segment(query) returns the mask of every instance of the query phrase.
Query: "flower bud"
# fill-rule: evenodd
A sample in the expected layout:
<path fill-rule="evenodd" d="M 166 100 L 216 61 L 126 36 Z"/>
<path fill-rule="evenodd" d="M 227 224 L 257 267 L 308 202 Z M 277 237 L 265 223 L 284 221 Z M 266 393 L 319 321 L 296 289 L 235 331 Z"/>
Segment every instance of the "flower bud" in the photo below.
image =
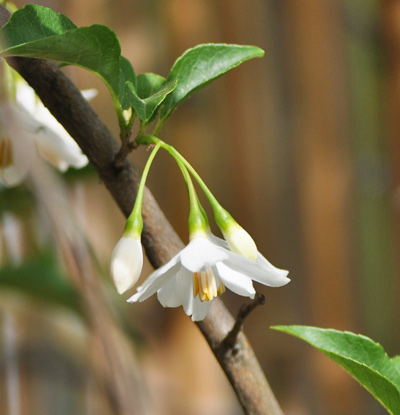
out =
<path fill-rule="evenodd" d="M 113 281 L 119 294 L 121 294 L 133 287 L 139 278 L 142 270 L 143 262 L 143 254 L 141 240 L 129 235 L 121 238 L 115 247 L 112 253 L 110 270 Z"/>
<path fill-rule="evenodd" d="M 225 239 L 229 246 L 230 250 L 238 254 L 253 260 L 257 260 L 257 253 L 258 255 L 257 247 L 254 241 L 248 233 L 239 225 L 235 222 L 232 222 L 227 229 L 222 231 Z"/>

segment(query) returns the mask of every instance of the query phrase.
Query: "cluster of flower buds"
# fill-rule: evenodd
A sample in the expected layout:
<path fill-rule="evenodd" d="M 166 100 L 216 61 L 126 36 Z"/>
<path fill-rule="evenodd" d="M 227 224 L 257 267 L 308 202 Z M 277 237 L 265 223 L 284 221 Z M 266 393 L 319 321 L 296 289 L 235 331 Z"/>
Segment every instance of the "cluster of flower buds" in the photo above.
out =
<path fill-rule="evenodd" d="M 217 201 L 195 170 L 174 148 L 153 136 L 145 135 L 136 140 L 140 144 L 152 144 L 154 148 L 144 169 L 133 210 L 129 217 L 122 237 L 114 248 L 111 260 L 111 275 L 118 291 L 121 294 L 135 285 L 141 274 L 143 262 L 143 252 L 140 241 L 143 224 L 141 213 L 141 208 L 145 183 L 151 164 L 159 148 L 165 149 L 174 157 L 180 168 L 187 186 L 190 204 L 189 221 L 189 235 L 190 241 L 187 246 L 163 266 L 153 272 L 128 301 L 132 302 L 143 301 L 156 293 L 161 304 L 165 307 L 176 307 L 183 306 L 185 312 L 195 321 L 203 320 L 209 311 L 212 300 L 223 293 L 226 288 L 239 295 L 255 298 L 255 291 L 253 281 L 272 287 L 281 287 L 289 282 L 288 271 L 276 268 L 258 251 L 255 243 L 251 237 Z M 219 238 L 211 233 L 207 216 L 201 205 L 192 181 L 192 177 L 196 180 L 210 202 L 216 222 L 225 239 Z"/>

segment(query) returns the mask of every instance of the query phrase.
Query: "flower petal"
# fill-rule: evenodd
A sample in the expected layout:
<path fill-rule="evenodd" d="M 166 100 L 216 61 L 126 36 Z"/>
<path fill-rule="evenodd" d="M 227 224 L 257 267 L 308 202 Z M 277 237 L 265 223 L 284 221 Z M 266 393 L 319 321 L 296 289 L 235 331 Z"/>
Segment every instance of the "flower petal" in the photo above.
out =
<path fill-rule="evenodd" d="M 227 266 L 223 263 L 218 263 L 215 267 L 217 271 L 218 276 L 224 284 L 225 286 L 238 295 L 247 296 L 254 299 L 255 291 L 253 286 L 252 281 L 250 277 L 238 271 Z"/>
<path fill-rule="evenodd" d="M 218 246 L 223 248 L 229 250 L 229 246 L 226 240 L 222 239 L 211 233 L 208 234 L 208 239 L 213 243 Z"/>
<path fill-rule="evenodd" d="M 228 267 L 235 269 L 239 272 L 248 276 L 254 281 L 256 281 L 268 286 L 275 287 L 279 287 L 287 284 L 290 280 L 287 276 L 289 271 L 278 269 L 271 264 L 259 253 L 256 261 L 251 260 L 236 254 L 232 253 L 228 261 L 225 262 Z"/>
<path fill-rule="evenodd" d="M 21 183 L 29 171 L 36 156 L 36 151 L 34 143 L 34 135 L 25 131 L 23 125 L 24 115 L 14 105 L 4 104 L 0 106 L 0 183 L 8 187 L 12 187 Z"/>
<path fill-rule="evenodd" d="M 170 261 L 162 267 L 153 272 L 146 280 L 143 285 L 137 288 L 138 292 L 126 301 L 131 302 L 144 301 L 155 293 L 165 284 L 172 278 L 176 275 L 179 270 L 181 266 L 179 260 L 179 254 Z"/>
<path fill-rule="evenodd" d="M 84 98 L 88 101 L 92 100 L 92 99 L 98 95 L 98 90 L 94 88 L 91 89 L 81 90 L 81 93 Z"/>
<path fill-rule="evenodd" d="M 157 294 L 159 302 L 165 307 L 177 307 L 182 305 L 185 312 L 188 316 L 191 316 L 193 321 L 198 321 L 204 319 L 208 312 L 211 304 L 211 302 L 201 302 L 198 297 L 194 298 L 193 295 L 193 274 L 182 267 L 178 272 L 175 278 L 173 278 L 158 290 Z"/>
<path fill-rule="evenodd" d="M 192 316 L 191 317 L 192 321 L 200 321 L 204 319 L 207 315 L 210 309 L 212 302 L 212 301 L 205 302 L 201 302 L 198 297 L 197 297 L 193 299 L 191 314 L 187 312 L 187 314 Z"/>
<path fill-rule="evenodd" d="M 189 244 L 181 251 L 181 262 L 184 267 L 192 272 L 197 272 L 209 266 L 212 266 L 218 262 L 228 259 L 229 253 L 215 244 L 207 238 L 203 237 L 198 237 L 191 240 Z"/>
<path fill-rule="evenodd" d="M 69 165 L 76 168 L 82 168 L 88 163 L 88 159 L 82 152 L 76 143 L 63 128 L 60 124 L 53 125 L 55 120 L 56 119 L 49 119 L 36 135 L 36 141 L 38 145 L 38 150 L 41 156 L 56 167 L 63 171 L 65 171 Z"/>
<path fill-rule="evenodd" d="M 193 295 L 192 294 L 192 273 L 188 271 L 183 268 L 181 268 L 177 273 L 175 277 L 170 279 L 167 283 L 158 290 L 157 295 L 160 302 L 164 307 L 178 307 L 184 304 L 189 304 L 190 299 Z"/>
<path fill-rule="evenodd" d="M 88 163 L 88 159 L 82 152 L 77 144 L 63 127 L 42 103 L 35 93 L 33 89 L 23 82 L 18 82 L 16 90 L 16 96 L 19 110 L 25 114 L 24 121 L 24 127 L 28 131 L 36 134 L 36 141 L 38 145 L 38 150 L 41 156 L 56 167 L 62 171 L 66 171 L 69 166 L 77 168 L 82 168 Z"/>

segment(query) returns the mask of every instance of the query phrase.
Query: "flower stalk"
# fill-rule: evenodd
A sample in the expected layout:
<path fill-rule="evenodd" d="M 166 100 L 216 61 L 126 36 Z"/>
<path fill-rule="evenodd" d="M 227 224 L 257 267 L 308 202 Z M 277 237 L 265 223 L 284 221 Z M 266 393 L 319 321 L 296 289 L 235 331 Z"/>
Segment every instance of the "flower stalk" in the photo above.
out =
<path fill-rule="evenodd" d="M 187 176 L 191 182 L 188 172 L 193 176 L 208 199 L 213 210 L 215 220 L 230 248 L 234 252 L 253 260 L 257 259 L 257 247 L 254 241 L 251 237 L 233 218 L 219 203 L 195 169 L 191 165 L 175 148 L 156 137 L 151 135 L 142 135 L 135 140 L 139 144 L 150 144 L 159 143 L 163 149 L 169 152 L 179 165 L 187 183 L 189 191 L 189 198 L 191 197 Z M 197 213 L 195 213 L 196 207 L 193 205 L 193 214 L 194 218 L 198 219 Z M 195 197 L 191 203 L 191 208 L 194 203 Z M 189 218 L 189 228 L 191 220 Z"/>
<path fill-rule="evenodd" d="M 137 237 L 140 239 L 143 227 L 142 211 L 143 197 L 146 182 L 151 165 L 157 153 L 161 146 L 158 142 L 153 149 L 145 165 L 139 185 L 135 202 L 132 211 L 127 220 L 124 233 L 126 232 Z"/>
<path fill-rule="evenodd" d="M 141 242 L 141 235 L 143 227 L 142 208 L 144 190 L 147 177 L 152 163 L 161 145 L 156 144 L 147 161 L 140 181 L 134 206 L 127 220 L 123 234 L 112 252 L 110 268 L 111 276 L 119 294 L 123 293 L 132 287 L 139 280 L 143 265 L 143 254 Z"/>

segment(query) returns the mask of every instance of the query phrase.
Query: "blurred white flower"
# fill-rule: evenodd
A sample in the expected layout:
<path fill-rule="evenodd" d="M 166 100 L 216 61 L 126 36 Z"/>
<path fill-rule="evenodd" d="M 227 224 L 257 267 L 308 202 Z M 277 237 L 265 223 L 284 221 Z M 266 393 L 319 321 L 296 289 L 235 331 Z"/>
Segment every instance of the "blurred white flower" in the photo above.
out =
<path fill-rule="evenodd" d="M 127 301 L 131 302 L 144 301 L 156 292 L 160 303 L 165 307 L 177 307 L 182 305 L 187 315 L 191 316 L 193 321 L 198 321 L 205 318 L 210 308 L 212 300 L 223 293 L 226 287 L 237 294 L 254 298 L 255 292 L 252 281 L 256 281 L 268 286 L 277 287 L 287 284 L 290 280 L 287 276 L 288 271 L 278 269 L 271 265 L 259 252 L 255 261 L 231 251 L 226 242 L 210 234 L 198 232 L 188 245 L 166 264 L 151 274 L 142 286 L 138 287 L 138 292 Z"/>
<path fill-rule="evenodd" d="M 110 269 L 112 278 L 119 294 L 123 293 L 133 286 L 139 278 L 142 270 L 143 262 L 143 253 L 140 238 L 139 239 L 133 236 L 127 235 L 121 237 L 114 249 L 111 258 L 111 264 Z"/>
<path fill-rule="evenodd" d="M 15 97 L 10 98 L 0 104 L 0 183 L 8 187 L 18 185 L 24 180 L 35 161 L 37 152 L 46 160 L 63 172 L 67 170 L 69 166 L 80 168 L 84 167 L 88 162 L 87 158 L 73 139 L 44 106 L 30 86 L 21 80 L 17 80 L 15 84 Z M 88 90 L 89 99 L 97 93 L 92 90 Z"/>

